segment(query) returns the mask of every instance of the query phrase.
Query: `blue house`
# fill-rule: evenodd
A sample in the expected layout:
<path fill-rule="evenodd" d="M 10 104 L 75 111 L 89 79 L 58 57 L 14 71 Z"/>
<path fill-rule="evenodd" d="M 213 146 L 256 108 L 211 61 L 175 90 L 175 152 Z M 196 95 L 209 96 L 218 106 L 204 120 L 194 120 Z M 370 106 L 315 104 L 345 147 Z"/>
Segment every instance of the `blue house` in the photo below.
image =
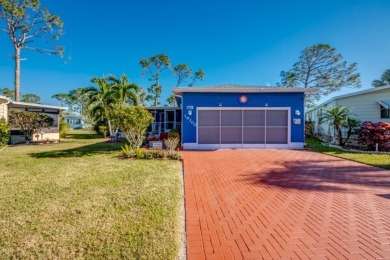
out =
<path fill-rule="evenodd" d="M 285 88 L 233 85 L 219 85 L 217 86 L 174 88 L 173 92 L 181 109 L 181 141 L 184 149 L 226 149 L 239 148 L 276 149 L 304 149 L 304 106 L 305 92 L 312 92 L 313 90 L 298 88 Z"/>

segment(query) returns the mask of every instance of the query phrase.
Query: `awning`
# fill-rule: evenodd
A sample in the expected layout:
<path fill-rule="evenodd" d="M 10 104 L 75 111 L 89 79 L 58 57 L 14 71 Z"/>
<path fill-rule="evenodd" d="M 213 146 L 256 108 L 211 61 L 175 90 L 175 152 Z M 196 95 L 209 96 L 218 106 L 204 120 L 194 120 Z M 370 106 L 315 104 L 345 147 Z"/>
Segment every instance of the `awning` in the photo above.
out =
<path fill-rule="evenodd" d="M 379 104 L 386 109 L 390 109 L 390 100 L 382 100 L 377 102 L 379 103 Z"/>

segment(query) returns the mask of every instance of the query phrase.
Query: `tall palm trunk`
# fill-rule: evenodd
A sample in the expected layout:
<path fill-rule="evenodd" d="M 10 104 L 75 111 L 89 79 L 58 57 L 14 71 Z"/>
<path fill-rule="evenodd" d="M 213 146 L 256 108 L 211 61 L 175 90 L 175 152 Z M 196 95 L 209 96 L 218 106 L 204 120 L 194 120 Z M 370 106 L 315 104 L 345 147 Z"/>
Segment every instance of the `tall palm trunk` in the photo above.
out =
<path fill-rule="evenodd" d="M 15 101 L 19 102 L 20 100 L 20 58 L 21 48 L 16 46 L 15 49 L 15 54 L 14 58 L 15 66 L 14 75 L 15 79 L 14 83 L 15 87 Z"/>

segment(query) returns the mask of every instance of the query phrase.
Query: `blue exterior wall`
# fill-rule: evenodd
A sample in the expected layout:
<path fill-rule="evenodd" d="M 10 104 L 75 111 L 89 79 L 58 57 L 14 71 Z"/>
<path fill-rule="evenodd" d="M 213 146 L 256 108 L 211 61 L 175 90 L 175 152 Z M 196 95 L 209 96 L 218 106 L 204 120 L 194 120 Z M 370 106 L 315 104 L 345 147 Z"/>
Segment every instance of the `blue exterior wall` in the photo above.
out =
<path fill-rule="evenodd" d="M 182 117 L 182 143 L 196 143 L 196 117 L 197 107 L 219 107 L 220 102 L 223 107 L 235 107 L 239 108 L 250 107 L 261 107 L 266 108 L 265 103 L 267 103 L 269 107 L 291 107 L 291 142 L 297 142 L 304 143 L 304 93 L 199 93 L 185 92 L 183 94 Z M 239 97 L 244 94 L 248 97 L 248 102 L 244 104 L 239 103 Z M 188 114 L 187 106 L 193 106 L 192 116 L 189 116 Z M 292 119 L 301 119 L 301 124 L 297 125 L 293 124 Z M 300 110 L 300 116 L 294 114 L 296 110 Z"/>

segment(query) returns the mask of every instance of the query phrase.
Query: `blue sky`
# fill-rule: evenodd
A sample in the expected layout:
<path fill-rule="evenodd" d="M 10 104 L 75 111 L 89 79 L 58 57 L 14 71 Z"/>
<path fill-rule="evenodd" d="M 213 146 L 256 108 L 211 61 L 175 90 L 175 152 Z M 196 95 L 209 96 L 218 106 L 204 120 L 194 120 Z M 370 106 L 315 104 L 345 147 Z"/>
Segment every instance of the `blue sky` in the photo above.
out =
<path fill-rule="evenodd" d="M 21 89 L 23 93 L 35 93 L 41 95 L 43 104 L 60 104 L 50 98 L 54 94 L 71 90 L 78 87 L 90 85 L 89 80 L 96 76 L 127 74 L 132 81 L 146 89 L 150 83 L 141 74 L 139 60 L 160 53 L 165 53 L 170 57 L 173 64 L 185 63 L 194 69 L 202 68 L 206 73 L 206 79 L 197 85 L 206 85 L 227 83 L 261 85 L 275 85 L 280 79 L 280 70 L 287 70 L 298 60 L 299 52 L 304 48 L 316 43 L 328 43 L 337 49 L 348 62 L 357 62 L 363 85 L 362 89 L 369 88 L 372 80 L 379 77 L 384 70 L 390 67 L 390 0 L 360 0 L 295 1 L 229 0 L 225 1 L 185 0 L 148 1 L 122 0 L 101 1 L 89 0 L 48 1 L 42 0 L 43 5 L 48 7 L 51 12 L 60 15 L 64 23 L 65 34 L 60 42 L 66 49 L 64 58 L 43 55 L 29 51 L 24 51 L 23 56 L 28 59 L 22 62 Z M 13 86 L 13 61 L 6 55 L 13 50 L 5 34 L 0 34 L 0 88 Z M 173 85 L 172 76 L 167 72 L 162 81 L 164 92 L 161 101 L 165 101 Z M 342 93 L 357 91 L 354 89 L 345 89 Z"/>

